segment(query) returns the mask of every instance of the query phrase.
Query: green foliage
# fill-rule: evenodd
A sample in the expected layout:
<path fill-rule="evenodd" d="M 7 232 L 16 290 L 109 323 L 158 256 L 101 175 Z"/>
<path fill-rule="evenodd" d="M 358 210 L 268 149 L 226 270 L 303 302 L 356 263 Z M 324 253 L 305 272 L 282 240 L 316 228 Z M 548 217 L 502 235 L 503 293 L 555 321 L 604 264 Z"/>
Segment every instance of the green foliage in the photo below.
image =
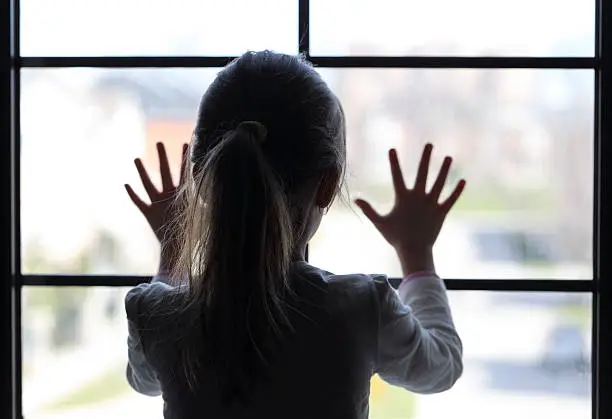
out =
<path fill-rule="evenodd" d="M 520 211 L 535 214 L 547 213 L 555 206 L 553 193 L 548 189 L 520 190 L 513 190 L 503 186 L 493 185 L 473 185 L 469 182 L 465 191 L 454 207 L 454 211 L 467 212 L 503 212 Z M 374 204 L 391 203 L 393 194 L 390 184 L 372 183 L 367 185 L 362 185 L 361 189 L 368 192 L 363 197 Z M 450 194 L 450 190 L 442 193 L 443 199 Z"/>

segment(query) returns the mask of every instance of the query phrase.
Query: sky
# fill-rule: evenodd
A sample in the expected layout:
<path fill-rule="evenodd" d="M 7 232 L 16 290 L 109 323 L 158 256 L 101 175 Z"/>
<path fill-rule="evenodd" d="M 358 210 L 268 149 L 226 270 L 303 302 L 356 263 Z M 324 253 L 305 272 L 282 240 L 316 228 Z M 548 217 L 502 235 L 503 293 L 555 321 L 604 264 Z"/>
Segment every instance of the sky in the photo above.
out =
<path fill-rule="evenodd" d="M 237 55 L 248 49 L 273 49 L 281 52 L 296 53 L 298 28 L 297 0 L 24 0 L 21 4 L 22 55 L 58 56 L 72 55 Z M 311 43 L 313 55 L 347 55 L 351 44 L 367 42 L 375 44 L 380 53 L 400 54 L 412 47 L 425 47 L 428 54 L 441 53 L 431 45 L 453 42 L 458 54 L 484 54 L 490 50 L 512 55 L 544 55 L 587 56 L 593 54 L 595 0 L 311 0 Z"/>

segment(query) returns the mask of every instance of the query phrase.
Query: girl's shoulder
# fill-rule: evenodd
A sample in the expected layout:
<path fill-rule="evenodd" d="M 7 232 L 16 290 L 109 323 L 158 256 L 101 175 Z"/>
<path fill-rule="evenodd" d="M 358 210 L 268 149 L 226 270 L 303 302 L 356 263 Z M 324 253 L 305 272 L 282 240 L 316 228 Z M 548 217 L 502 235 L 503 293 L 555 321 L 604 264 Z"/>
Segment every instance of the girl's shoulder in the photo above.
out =
<path fill-rule="evenodd" d="M 299 266 L 300 270 L 314 275 L 320 277 L 325 282 L 339 287 L 348 286 L 346 287 L 355 286 L 364 286 L 369 287 L 378 284 L 388 284 L 388 279 L 386 274 L 365 274 L 361 273 L 343 274 L 335 274 L 323 269 L 316 267 L 305 262 L 301 262 Z"/>
<path fill-rule="evenodd" d="M 125 299 L 125 308 L 128 319 L 133 320 L 146 314 L 150 316 L 154 313 L 161 314 L 162 311 L 171 311 L 180 302 L 180 298 L 184 293 L 183 287 L 174 286 L 155 278 L 150 282 L 140 284 L 127 292 Z"/>
<path fill-rule="evenodd" d="M 365 274 L 361 273 L 345 274 L 334 274 L 328 271 L 303 263 L 303 270 L 308 273 L 308 277 L 313 278 L 323 286 L 328 293 L 336 294 L 333 297 L 346 297 L 350 299 L 359 299 L 360 296 L 367 299 L 376 298 L 378 294 L 393 290 L 388 281 L 387 275 L 381 274 Z"/>

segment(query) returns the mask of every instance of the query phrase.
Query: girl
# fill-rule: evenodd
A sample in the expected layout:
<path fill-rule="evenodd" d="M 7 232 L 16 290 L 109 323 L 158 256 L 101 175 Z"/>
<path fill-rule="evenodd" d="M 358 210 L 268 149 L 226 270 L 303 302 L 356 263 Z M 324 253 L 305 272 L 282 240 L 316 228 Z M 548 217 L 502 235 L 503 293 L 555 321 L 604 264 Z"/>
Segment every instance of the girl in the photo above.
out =
<path fill-rule="evenodd" d="M 152 204 L 144 203 L 127 184 L 128 194 L 150 223 L 162 245 L 159 270 L 150 283 L 142 284 L 130 291 L 125 299 L 129 324 L 127 380 L 136 391 L 150 396 L 163 394 L 165 418 L 368 418 L 369 379 L 376 373 L 390 383 L 418 393 L 437 393 L 451 388 L 462 373 L 462 344 L 453 324 L 444 284 L 435 273 L 432 248 L 447 214 L 460 195 L 466 182 L 461 181 L 444 203 L 438 203 L 452 161 L 447 156 L 430 192 L 425 191 L 432 145 L 424 148 L 414 188 L 406 189 L 396 152 L 391 149 L 389 156 L 396 199 L 392 211 L 383 217 L 362 199 L 355 202 L 397 252 L 405 278 L 397 293 L 383 275 L 334 275 L 306 263 L 306 246 L 343 184 L 345 164 L 345 125 L 341 104 L 315 70 L 300 57 L 264 52 L 248 52 L 222 70 L 202 98 L 190 148 L 185 147 L 180 187 L 174 187 L 164 147 L 158 143 L 162 190 L 157 192 L 139 158 L 135 162 Z"/>

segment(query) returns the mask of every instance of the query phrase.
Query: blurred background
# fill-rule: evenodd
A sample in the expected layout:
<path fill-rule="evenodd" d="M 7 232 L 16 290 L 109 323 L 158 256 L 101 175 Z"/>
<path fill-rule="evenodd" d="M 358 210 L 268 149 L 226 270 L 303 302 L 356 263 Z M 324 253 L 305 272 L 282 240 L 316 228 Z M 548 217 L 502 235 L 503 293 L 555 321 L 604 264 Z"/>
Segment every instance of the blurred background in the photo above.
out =
<path fill-rule="evenodd" d="M 397 147 L 408 183 L 412 180 L 423 144 L 434 142 L 434 168 L 448 154 L 455 157 L 452 179 L 466 178 L 469 186 L 445 225 L 435 249 L 438 270 L 444 278 L 592 279 L 594 73 L 590 70 L 319 69 L 345 107 L 348 129 L 348 195 L 336 201 L 310 246 L 310 263 L 339 274 L 353 272 L 402 274 L 393 252 L 351 203 L 353 197 L 367 198 L 383 212 L 391 207 L 393 197 L 386 154 L 389 147 Z M 21 79 L 21 185 L 22 271 L 27 274 L 151 274 L 156 267 L 158 246 L 148 226 L 126 195 L 122 184 L 129 183 L 143 194 L 132 159 L 142 157 L 148 169 L 157 171 L 156 141 L 164 141 L 177 171 L 181 145 L 190 139 L 200 97 L 219 69 L 60 69 L 24 69 Z M 419 397 L 372 379 L 371 415 L 372 419 L 432 419 L 452 415 L 480 418 L 590 418 L 591 297 L 587 294 L 452 291 L 451 302 L 465 348 L 465 375 L 450 393 Z M 311 0 L 311 51 L 313 55 L 594 56 L 594 1 L 572 0 L 463 1 L 443 0 Z M 21 1 L 21 47 L 23 56 L 238 55 L 248 49 L 297 53 L 297 0 L 122 0 Z M 26 419 L 133 417 L 162 418 L 162 400 L 133 393 L 125 381 L 127 331 L 123 301 L 127 289 L 107 287 L 25 287 L 23 290 L 23 400 Z"/>

